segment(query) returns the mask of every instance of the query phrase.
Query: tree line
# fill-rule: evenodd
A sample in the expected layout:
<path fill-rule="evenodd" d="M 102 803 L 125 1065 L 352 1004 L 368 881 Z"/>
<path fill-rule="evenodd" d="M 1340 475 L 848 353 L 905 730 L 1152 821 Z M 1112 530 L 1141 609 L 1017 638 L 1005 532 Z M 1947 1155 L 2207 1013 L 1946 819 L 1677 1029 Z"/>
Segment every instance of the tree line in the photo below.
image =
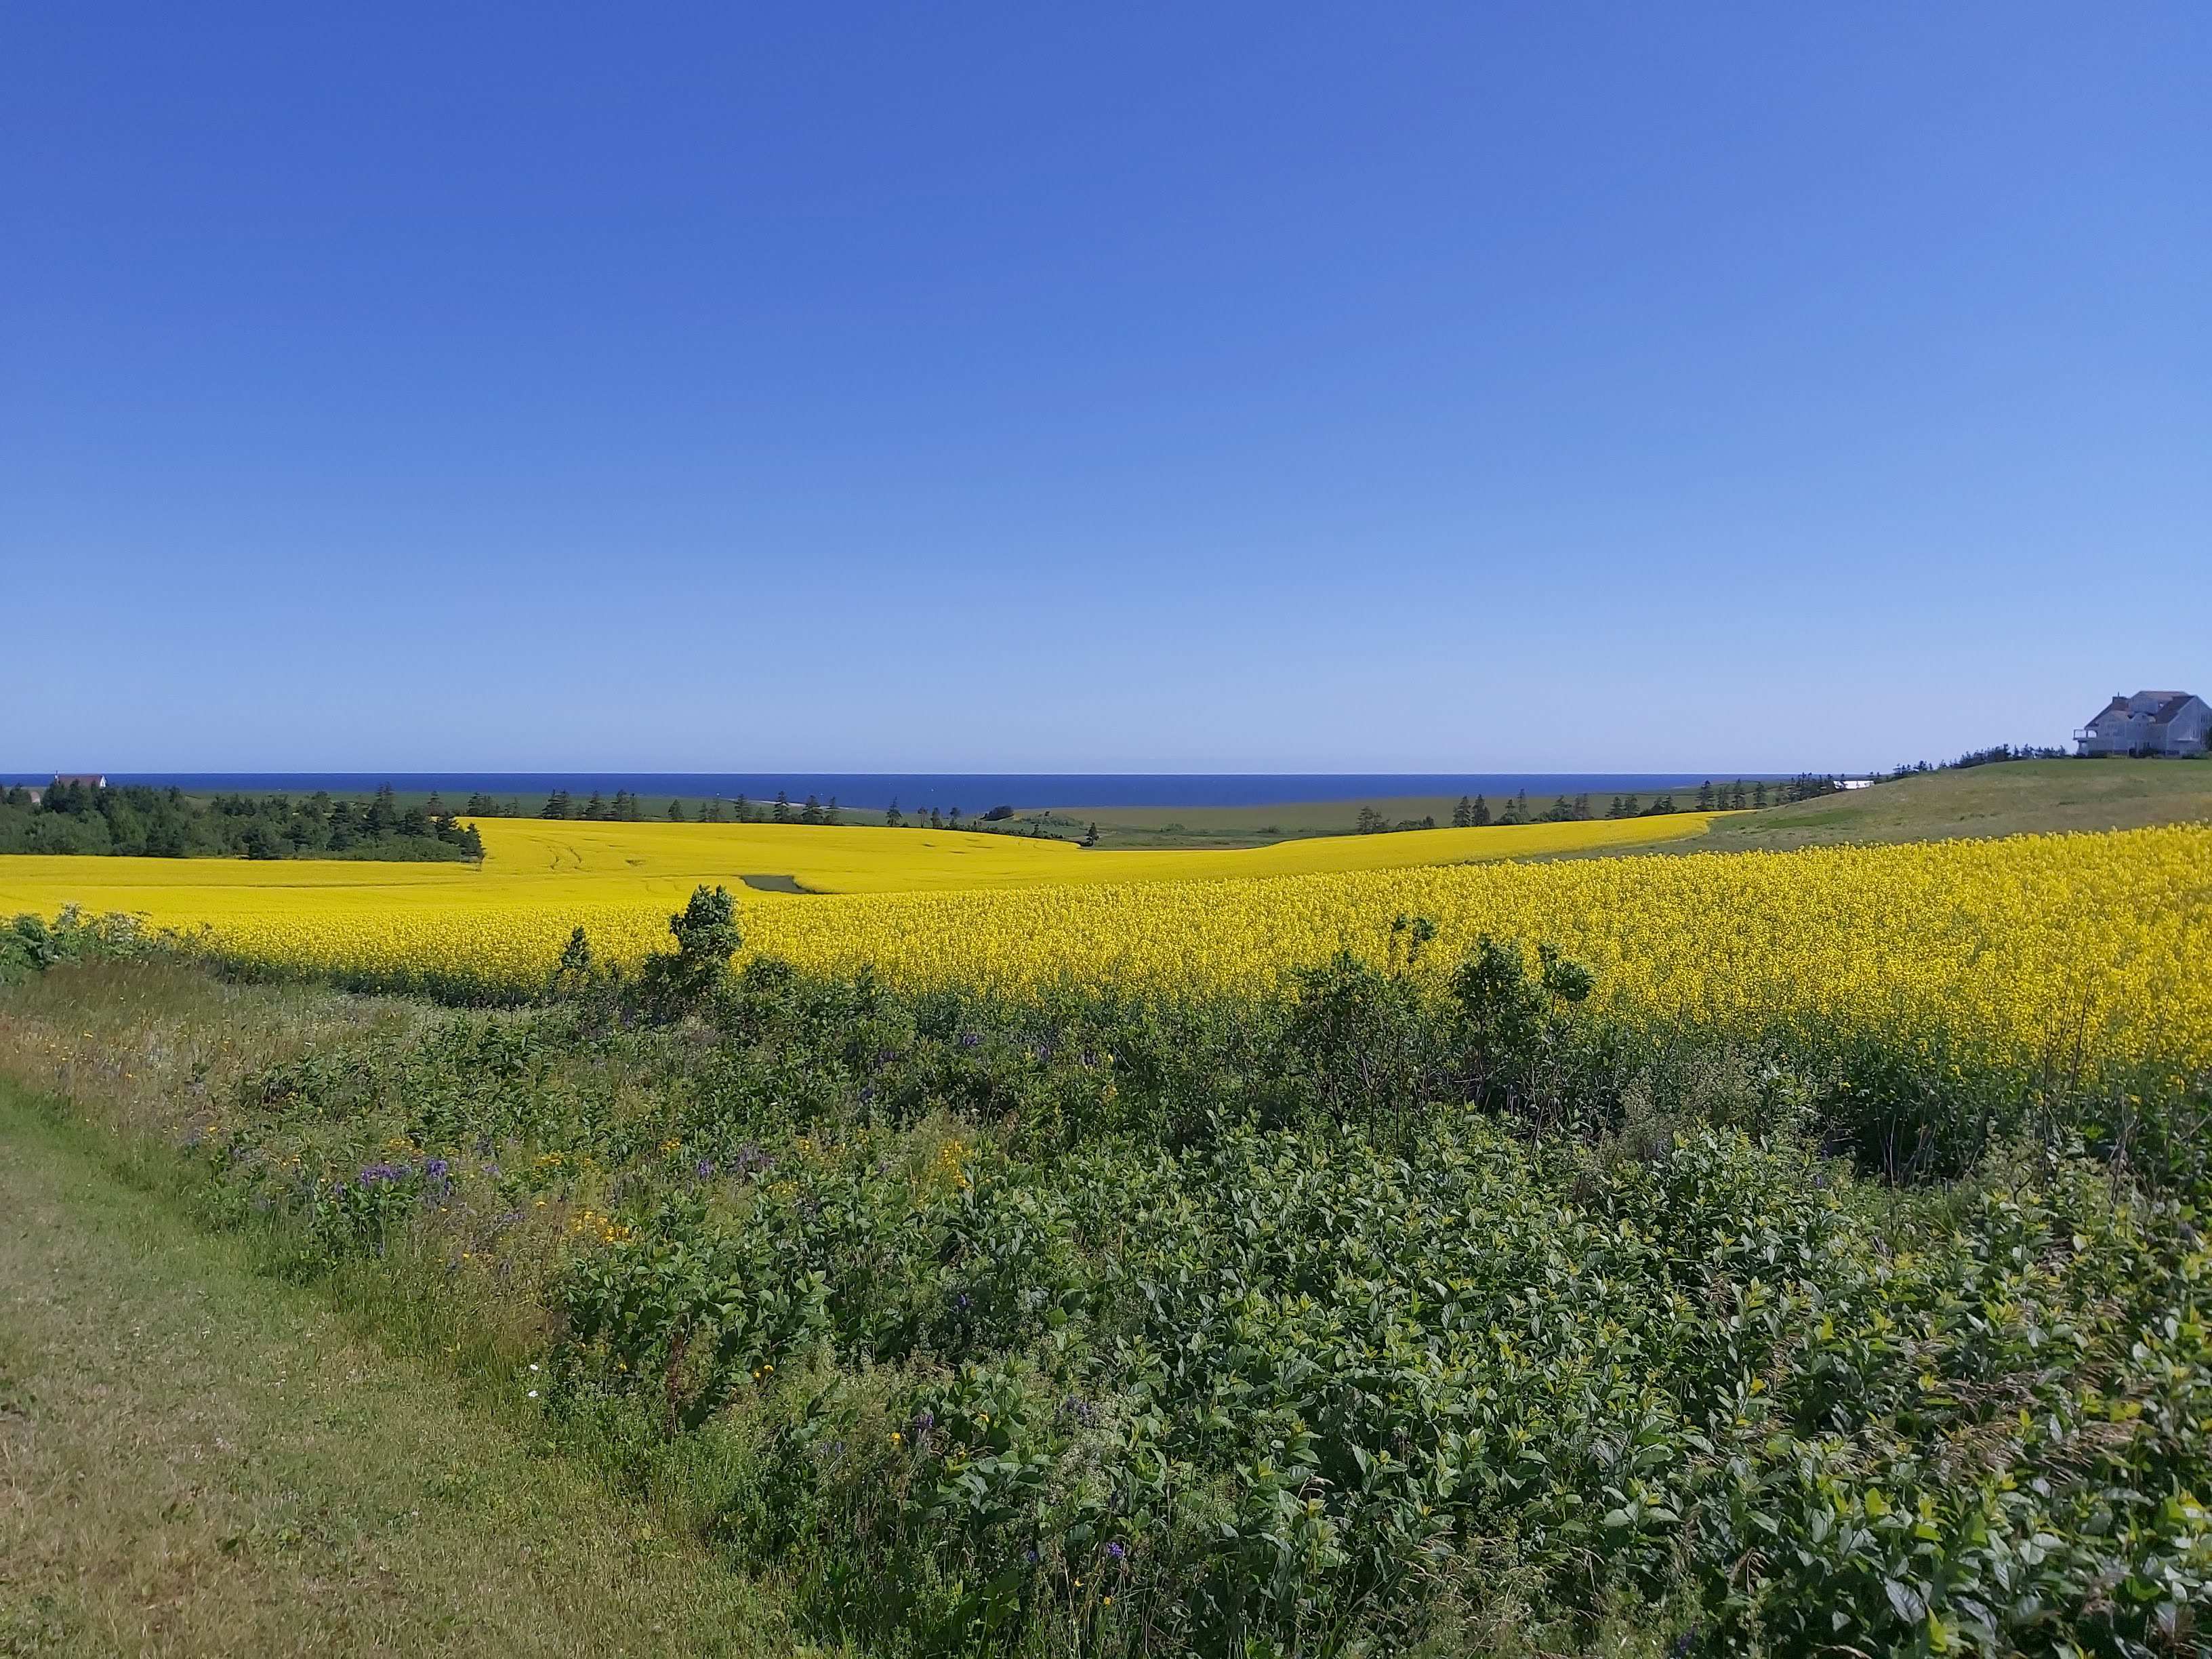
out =
<path fill-rule="evenodd" d="M 1834 793 L 1843 787 L 1834 776 L 1808 774 L 1784 780 L 1736 780 L 1732 782 L 1704 781 L 1696 793 L 1693 805 L 1680 802 L 1672 790 L 1655 793 L 1647 802 L 1640 793 L 1613 794 L 1601 811 L 1589 793 L 1558 796 L 1539 811 L 1525 789 L 1508 797 L 1494 812 L 1485 794 L 1462 795 L 1454 807 L 1449 827 L 1459 829 L 1668 815 L 1687 811 L 1756 810 Z M 1434 815 L 1393 821 L 1374 805 L 1361 805 L 1356 818 L 1356 833 L 1369 834 L 1428 830 L 1439 827 Z"/>
<path fill-rule="evenodd" d="M 258 860 L 313 857 L 418 861 L 482 860 L 484 849 L 475 826 L 459 822 L 434 794 L 422 805 L 400 806 L 388 784 L 367 802 L 334 798 L 324 791 L 300 799 L 284 794 L 188 796 L 180 788 L 58 782 L 37 797 L 20 785 L 0 793 L 0 853 L 167 857 L 239 857 Z"/>
<path fill-rule="evenodd" d="M 533 815 L 540 819 L 599 822 L 640 822 L 653 817 L 674 823 L 799 824 L 836 827 L 852 822 L 834 794 L 825 799 L 810 793 L 802 802 L 793 802 L 787 791 L 779 790 L 772 799 L 757 801 L 742 793 L 729 800 L 718 797 L 695 803 L 689 811 L 682 798 L 670 798 L 659 813 L 649 813 L 642 797 L 622 788 L 609 797 L 596 790 L 580 803 L 570 790 L 555 789 Z M 1019 821 L 1012 805 L 1001 805 L 974 815 L 964 815 L 960 806 L 903 811 L 895 797 L 882 814 L 882 823 L 890 828 L 947 829 L 1047 837 L 1048 834 L 1040 820 Z M 471 817 L 522 817 L 517 800 L 501 803 L 479 792 L 470 797 L 465 811 Z"/>

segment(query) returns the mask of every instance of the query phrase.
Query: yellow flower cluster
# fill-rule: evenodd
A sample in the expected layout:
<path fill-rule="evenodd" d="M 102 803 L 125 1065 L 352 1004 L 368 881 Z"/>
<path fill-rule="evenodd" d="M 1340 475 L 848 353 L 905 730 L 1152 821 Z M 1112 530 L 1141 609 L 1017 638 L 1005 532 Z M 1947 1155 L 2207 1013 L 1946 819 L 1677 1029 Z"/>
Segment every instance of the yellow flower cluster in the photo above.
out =
<path fill-rule="evenodd" d="M 1236 878 L 1007 886 L 808 897 L 741 894 L 745 948 L 816 971 L 872 967 L 896 984 L 969 981 L 1013 990 L 1059 984 L 1234 992 L 1263 988 L 1343 947 L 1379 962 L 1389 952 L 1393 917 L 1424 915 L 1439 925 L 1426 960 L 1449 964 L 1484 933 L 1559 946 L 1598 969 L 1601 1000 L 1632 1015 L 1735 1024 L 1801 1018 L 1887 1031 L 1941 1030 L 1974 1049 L 2036 1060 L 2147 1058 L 2212 1064 L 2212 1000 L 2191 994 L 2212 954 L 2212 826 L 2183 825 L 2110 833 L 1741 854 L 1458 864 Z M 223 902 L 144 906 L 155 924 L 204 926 L 217 949 L 252 963 L 412 983 L 526 990 L 540 985 L 573 927 L 586 927 L 599 959 L 631 963 L 667 945 L 668 901 L 654 889 L 611 899 L 611 881 L 580 880 L 572 902 L 483 902 L 460 885 L 398 901 L 361 887 L 240 888 Z M 0 866 L 0 911 L 15 898 Z"/>
<path fill-rule="evenodd" d="M 611 1216 L 587 1207 L 576 1211 L 569 1218 L 568 1230 L 572 1235 L 586 1236 L 605 1245 L 629 1240 L 634 1236 L 632 1229 Z"/>
<path fill-rule="evenodd" d="M 955 1136 L 940 1144 L 922 1182 L 924 1189 L 941 1193 L 963 1190 L 973 1185 L 966 1166 L 972 1150 L 964 1140 Z"/>

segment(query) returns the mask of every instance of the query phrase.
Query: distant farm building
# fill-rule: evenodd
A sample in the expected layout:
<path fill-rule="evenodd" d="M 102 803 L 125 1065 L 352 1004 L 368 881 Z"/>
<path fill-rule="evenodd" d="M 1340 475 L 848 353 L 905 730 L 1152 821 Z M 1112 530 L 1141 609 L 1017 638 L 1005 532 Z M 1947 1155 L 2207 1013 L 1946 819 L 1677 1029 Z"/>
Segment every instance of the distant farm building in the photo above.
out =
<path fill-rule="evenodd" d="M 53 779 L 53 786 L 77 785 L 90 788 L 104 788 L 107 783 L 104 775 L 76 775 L 56 774 Z"/>
<path fill-rule="evenodd" d="M 2082 756 L 2200 756 L 2207 753 L 2208 739 L 2212 739 L 2212 708 L 2198 696 L 2172 690 L 2141 690 L 2131 696 L 2118 694 L 2089 723 L 2074 733 Z"/>

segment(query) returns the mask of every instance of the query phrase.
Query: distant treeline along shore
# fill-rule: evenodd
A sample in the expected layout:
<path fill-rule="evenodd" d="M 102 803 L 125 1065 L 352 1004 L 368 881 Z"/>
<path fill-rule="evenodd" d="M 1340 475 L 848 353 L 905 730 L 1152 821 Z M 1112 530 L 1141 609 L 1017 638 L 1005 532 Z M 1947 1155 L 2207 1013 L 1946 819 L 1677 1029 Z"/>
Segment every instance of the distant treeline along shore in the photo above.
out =
<path fill-rule="evenodd" d="M 401 807 L 388 785 L 362 803 L 319 793 L 296 799 L 285 795 L 189 797 L 179 789 L 58 781 L 42 793 L 15 786 L 0 793 L 0 854 L 91 854 L 168 857 L 341 858 L 386 860 L 481 860 L 484 850 L 475 827 L 459 822 L 434 795 L 423 805 Z"/>

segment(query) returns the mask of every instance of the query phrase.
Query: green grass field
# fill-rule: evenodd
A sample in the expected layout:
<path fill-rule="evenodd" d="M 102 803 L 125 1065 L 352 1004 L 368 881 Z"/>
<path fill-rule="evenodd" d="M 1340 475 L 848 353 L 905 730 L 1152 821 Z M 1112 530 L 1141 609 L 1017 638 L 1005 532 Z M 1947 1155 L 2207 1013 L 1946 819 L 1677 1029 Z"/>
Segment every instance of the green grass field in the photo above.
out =
<path fill-rule="evenodd" d="M 2212 818 L 2212 761 L 2094 760 L 2021 761 L 1918 775 L 1839 794 L 1720 821 L 1695 846 L 1700 851 L 1778 850 L 1849 842 L 1887 842 L 2059 831 L 2097 831 Z"/>
<path fill-rule="evenodd" d="M 1432 817 L 1439 827 L 1449 827 L 1458 795 L 1370 798 L 1229 807 L 1051 808 L 1046 822 L 1049 832 L 1078 838 L 1094 823 L 1100 830 L 1099 846 L 1113 848 L 1251 847 L 1291 840 L 1354 834 L 1361 810 L 1371 807 L 1393 823 Z M 1533 814 L 1548 811 L 1559 797 L 1532 794 L 1528 805 Z M 1601 792 L 1592 795 L 1593 812 L 1601 817 L 1612 795 Z M 1694 790 L 1676 793 L 1676 804 L 1686 810 L 1694 803 Z M 1492 795 L 1486 802 L 1494 817 L 1504 809 L 1506 797 Z"/>

